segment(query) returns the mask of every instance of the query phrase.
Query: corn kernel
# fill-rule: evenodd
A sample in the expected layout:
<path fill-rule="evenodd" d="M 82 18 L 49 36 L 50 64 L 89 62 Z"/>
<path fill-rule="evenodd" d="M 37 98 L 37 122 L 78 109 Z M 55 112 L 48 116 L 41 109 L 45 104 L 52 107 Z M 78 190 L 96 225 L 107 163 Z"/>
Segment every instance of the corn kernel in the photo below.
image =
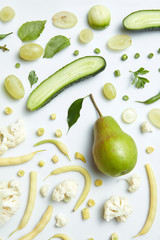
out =
<path fill-rule="evenodd" d="M 53 163 L 57 163 L 59 160 L 58 156 L 56 155 L 55 154 L 52 158 Z"/>
<path fill-rule="evenodd" d="M 41 168 L 42 167 L 45 165 L 45 162 L 41 160 L 41 162 L 40 160 L 38 164 Z"/>
<path fill-rule="evenodd" d="M 87 203 L 89 207 L 91 207 L 95 206 L 95 201 L 93 199 L 89 199 Z"/>
<path fill-rule="evenodd" d="M 13 111 L 10 107 L 6 107 L 4 110 L 4 113 L 7 115 L 9 115 L 13 113 Z"/>
<path fill-rule="evenodd" d="M 149 154 L 153 152 L 154 150 L 154 148 L 152 147 L 147 147 L 146 150 L 147 153 Z"/>
<path fill-rule="evenodd" d="M 109 239 L 114 240 L 118 240 L 119 238 L 117 234 L 118 233 L 112 233 L 111 238 Z"/>
<path fill-rule="evenodd" d="M 55 133 L 56 138 L 57 137 L 61 137 L 62 135 L 62 131 L 59 129 L 57 129 Z"/>
<path fill-rule="evenodd" d="M 56 113 L 54 113 L 50 115 L 50 119 L 53 120 L 57 119 L 56 118 Z"/>
<path fill-rule="evenodd" d="M 25 172 L 24 170 L 19 170 L 17 173 L 18 176 L 20 177 L 24 176 Z"/>
<path fill-rule="evenodd" d="M 86 163 L 86 160 L 84 156 L 82 156 L 84 155 L 78 152 L 75 153 L 75 158 L 81 160 Z"/>
<path fill-rule="evenodd" d="M 82 216 L 83 220 L 86 220 L 90 218 L 89 208 L 85 208 L 83 209 L 82 210 Z"/>
<path fill-rule="evenodd" d="M 39 128 L 37 131 L 37 135 L 40 136 L 42 136 L 43 135 L 45 131 L 44 128 Z"/>
<path fill-rule="evenodd" d="M 103 183 L 101 179 L 97 179 L 96 181 L 95 179 L 95 186 L 101 186 Z"/>

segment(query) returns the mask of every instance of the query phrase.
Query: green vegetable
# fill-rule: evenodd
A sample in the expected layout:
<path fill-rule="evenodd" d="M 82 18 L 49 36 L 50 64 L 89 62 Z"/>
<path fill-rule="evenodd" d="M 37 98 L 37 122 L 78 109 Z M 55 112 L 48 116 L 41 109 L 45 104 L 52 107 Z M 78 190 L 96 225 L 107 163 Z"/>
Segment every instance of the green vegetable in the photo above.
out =
<path fill-rule="evenodd" d="M 0 46 L 0 50 L 1 48 L 3 52 L 8 51 L 10 50 L 6 47 L 6 43 L 4 46 Z"/>
<path fill-rule="evenodd" d="M 128 59 L 128 56 L 125 54 L 123 54 L 121 58 L 121 60 L 123 60 L 124 61 Z"/>
<path fill-rule="evenodd" d="M 11 32 L 7 34 L 0 34 L 0 40 L 4 39 L 4 38 L 13 33 L 14 32 Z"/>
<path fill-rule="evenodd" d="M 148 56 L 149 59 L 153 58 L 154 54 L 152 53 L 151 52 Z"/>
<path fill-rule="evenodd" d="M 78 56 L 79 54 L 79 50 L 75 50 L 73 54 L 75 55 L 73 56 Z"/>
<path fill-rule="evenodd" d="M 117 77 L 119 77 L 121 75 L 120 70 L 115 70 L 114 72 L 114 76 Z"/>
<path fill-rule="evenodd" d="M 15 66 L 16 68 L 20 68 L 20 63 L 16 63 Z"/>
<path fill-rule="evenodd" d="M 31 71 L 29 74 L 28 79 L 30 83 L 30 84 L 32 88 L 32 84 L 33 86 L 36 82 L 37 84 L 38 78 L 35 72 L 36 71 Z"/>
<path fill-rule="evenodd" d="M 127 95 L 124 95 L 123 97 L 123 101 L 124 100 L 126 101 L 130 99 L 129 98 Z"/>
<path fill-rule="evenodd" d="M 129 71 L 134 74 L 134 78 L 132 84 L 132 85 L 136 84 L 134 85 L 138 88 L 144 88 L 145 84 L 150 82 L 149 81 L 149 80 L 143 77 L 138 76 L 141 75 L 143 75 L 148 73 L 150 71 L 143 69 L 145 68 L 141 68 L 138 70 L 134 72 L 133 71 Z"/>
<path fill-rule="evenodd" d="M 158 53 L 160 53 L 160 47 L 158 50 Z"/>
<path fill-rule="evenodd" d="M 78 59 L 72 62 L 65 66 L 43 81 L 30 95 L 28 99 L 27 106 L 31 111 L 33 111 L 40 108 L 45 105 L 49 102 L 61 92 L 68 87 L 74 83 L 87 79 L 96 75 L 105 69 L 106 65 L 106 61 L 103 57 L 95 56 L 87 56 Z"/>
<path fill-rule="evenodd" d="M 137 52 L 134 56 L 135 59 L 138 59 L 140 56 L 139 52 L 138 54 Z"/>
<path fill-rule="evenodd" d="M 80 111 L 82 107 L 83 101 L 86 97 L 78 99 L 72 103 L 68 110 L 67 122 L 68 124 L 68 132 L 69 130 L 77 121 L 80 116 Z"/>
<path fill-rule="evenodd" d="M 137 101 L 135 102 L 147 104 L 151 104 L 159 100 L 160 98 L 160 93 L 158 93 L 158 94 L 152 97 L 145 101 Z"/>
<path fill-rule="evenodd" d="M 158 70 L 160 73 L 160 68 Z"/>
<path fill-rule="evenodd" d="M 99 48 L 95 48 L 94 51 L 97 55 L 98 54 L 100 53 L 100 49 Z"/>
<path fill-rule="evenodd" d="M 159 29 L 160 27 L 160 11 L 159 9 L 157 10 L 142 10 L 134 12 L 130 14 L 126 17 L 125 17 L 123 21 L 123 25 L 126 29 L 133 30 L 149 30 Z"/>
<path fill-rule="evenodd" d="M 33 21 L 24 23 L 20 28 L 19 27 L 18 34 L 19 38 L 23 41 L 28 41 L 37 39 L 40 35 L 44 29 L 46 23 L 46 19 L 45 21 Z"/>
<path fill-rule="evenodd" d="M 51 58 L 57 53 L 63 49 L 69 46 L 70 44 L 70 40 L 66 37 L 61 35 L 57 35 L 59 36 L 56 36 L 50 39 L 48 43 L 47 44 L 46 49 L 45 47 L 45 52 L 43 57 L 46 58 Z"/>

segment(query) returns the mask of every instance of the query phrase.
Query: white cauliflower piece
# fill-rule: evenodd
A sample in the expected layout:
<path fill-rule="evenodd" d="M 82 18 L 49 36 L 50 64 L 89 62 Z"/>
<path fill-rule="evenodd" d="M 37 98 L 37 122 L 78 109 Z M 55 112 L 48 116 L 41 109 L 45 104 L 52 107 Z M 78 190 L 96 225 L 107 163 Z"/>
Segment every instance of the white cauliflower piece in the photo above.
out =
<path fill-rule="evenodd" d="M 19 119 L 18 121 L 6 127 L 4 127 L 0 128 L 0 155 L 1 155 L 7 151 L 9 147 L 10 148 L 15 147 L 19 144 L 25 140 L 26 136 L 24 127 L 24 123 L 22 119 Z"/>
<path fill-rule="evenodd" d="M 46 184 L 42 186 L 40 190 L 40 192 L 42 196 L 42 197 L 46 197 L 48 193 L 49 187 L 49 186 L 50 185 Z"/>
<path fill-rule="evenodd" d="M 130 178 L 126 179 L 126 180 L 130 186 L 129 185 L 128 191 L 130 192 L 134 192 L 138 190 L 140 186 L 141 182 L 140 181 L 140 176 L 137 174 L 133 174 Z"/>
<path fill-rule="evenodd" d="M 57 214 L 55 218 L 56 219 L 56 223 L 55 226 L 58 227 L 62 227 L 68 224 L 68 219 L 65 215 Z"/>
<path fill-rule="evenodd" d="M 111 220 L 115 218 L 118 222 L 125 222 L 127 218 L 131 215 L 132 211 L 131 207 L 128 204 L 128 199 L 124 197 L 117 196 L 113 196 L 105 202 L 104 207 L 104 219 L 109 222 Z"/>
<path fill-rule="evenodd" d="M 144 121 L 141 125 L 141 131 L 142 133 L 153 132 L 153 129 L 151 125 L 148 121 Z"/>
<path fill-rule="evenodd" d="M 54 188 L 52 196 L 52 200 L 56 201 L 58 202 L 64 200 L 62 201 L 67 201 L 72 200 L 70 199 L 76 197 L 77 194 L 78 184 L 76 181 L 72 180 L 66 180 L 62 182 L 63 183 L 58 184 L 56 188 Z"/>
<path fill-rule="evenodd" d="M 17 211 L 20 205 L 19 197 L 21 194 L 20 186 L 18 181 L 12 180 L 10 181 L 5 181 L 1 183 L 0 184 L 0 226 L 2 225 L 10 219 Z"/>

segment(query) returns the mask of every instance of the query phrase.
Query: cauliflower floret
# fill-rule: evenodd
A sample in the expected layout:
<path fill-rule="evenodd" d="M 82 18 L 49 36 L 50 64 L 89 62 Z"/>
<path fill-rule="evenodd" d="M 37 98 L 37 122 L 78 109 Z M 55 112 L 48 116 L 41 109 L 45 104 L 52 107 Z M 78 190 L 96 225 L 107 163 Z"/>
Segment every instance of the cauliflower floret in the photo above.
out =
<path fill-rule="evenodd" d="M 40 192 L 42 196 L 42 197 L 46 197 L 48 193 L 49 187 L 49 186 L 50 185 L 46 184 L 42 186 L 40 190 Z"/>
<path fill-rule="evenodd" d="M 56 214 L 55 220 L 56 218 L 56 222 L 55 226 L 58 227 L 62 227 L 68 224 L 68 218 L 64 215 L 58 214 L 57 216 Z"/>
<path fill-rule="evenodd" d="M 15 214 L 18 209 L 20 205 L 19 197 L 21 194 L 21 192 L 19 182 L 15 181 L 16 180 L 13 180 L 9 181 L 5 181 L 1 183 L 0 184 L 0 226 L 4 224 L 6 222 Z"/>
<path fill-rule="evenodd" d="M 72 180 L 66 180 L 61 183 L 57 185 L 57 187 L 53 190 L 52 199 L 53 200 L 57 201 L 58 202 L 63 200 L 64 201 L 68 201 L 72 198 L 76 197 L 77 194 L 78 184 L 76 181 Z"/>
<path fill-rule="evenodd" d="M 148 121 L 144 121 L 141 125 L 141 131 L 142 133 L 153 132 L 153 129 L 151 125 Z"/>
<path fill-rule="evenodd" d="M 115 218 L 118 222 L 125 222 L 129 215 L 130 216 L 132 212 L 132 211 L 131 207 L 128 205 L 128 201 L 127 198 L 122 197 L 118 196 L 113 196 L 105 202 L 104 207 L 104 219 L 109 222 L 111 220 Z"/>
<path fill-rule="evenodd" d="M 130 186 L 129 185 L 128 191 L 130 192 L 134 192 L 138 190 L 140 186 L 140 176 L 137 174 L 133 174 L 130 178 L 126 179 L 126 180 Z"/>
<path fill-rule="evenodd" d="M 4 127 L 0 128 L 0 156 L 8 150 L 8 148 L 14 147 L 24 141 L 26 136 L 25 135 L 24 123 L 22 119 L 19 119 L 18 121 L 6 127 Z"/>

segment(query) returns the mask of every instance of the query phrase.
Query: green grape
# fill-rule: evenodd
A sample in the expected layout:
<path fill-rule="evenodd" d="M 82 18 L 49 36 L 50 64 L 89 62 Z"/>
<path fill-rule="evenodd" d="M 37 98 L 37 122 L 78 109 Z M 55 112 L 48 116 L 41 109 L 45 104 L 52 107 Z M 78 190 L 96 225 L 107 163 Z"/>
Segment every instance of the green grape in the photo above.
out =
<path fill-rule="evenodd" d="M 104 95 L 107 99 L 111 99 L 110 100 L 115 98 L 116 96 L 116 90 L 113 84 L 111 83 L 106 83 L 103 87 L 103 91 Z"/>
<path fill-rule="evenodd" d="M 92 31 L 93 30 L 88 29 L 84 29 L 80 32 L 79 37 L 80 41 L 83 43 L 87 43 L 91 41 L 94 37 L 94 35 Z"/>
<path fill-rule="evenodd" d="M 14 18 L 15 14 L 15 12 L 11 7 L 7 6 L 3 8 L 0 12 L 0 20 L 4 22 L 6 22 L 10 21 Z"/>
<path fill-rule="evenodd" d="M 27 43 L 29 44 L 25 44 L 20 48 L 19 53 L 19 54 L 22 59 L 29 60 L 35 60 L 41 57 L 44 51 L 42 47 L 38 44 L 34 43 Z"/>
<path fill-rule="evenodd" d="M 10 76 L 6 77 L 4 84 L 7 91 L 12 97 L 16 99 L 20 99 L 24 97 L 25 92 L 24 87 L 21 81 L 14 75 L 8 75 Z"/>

